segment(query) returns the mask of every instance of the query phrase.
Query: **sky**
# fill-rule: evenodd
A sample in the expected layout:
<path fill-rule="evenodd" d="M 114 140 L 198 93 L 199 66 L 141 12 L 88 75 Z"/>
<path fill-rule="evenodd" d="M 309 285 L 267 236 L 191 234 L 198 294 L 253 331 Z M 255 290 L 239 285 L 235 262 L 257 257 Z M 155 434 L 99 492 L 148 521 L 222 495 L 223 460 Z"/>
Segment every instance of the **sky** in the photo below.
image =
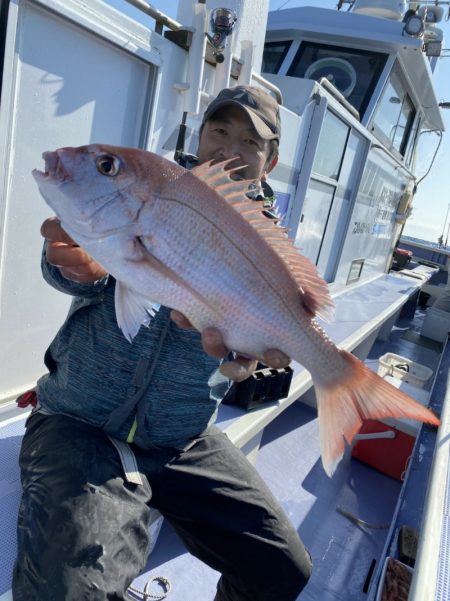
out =
<path fill-rule="evenodd" d="M 437 243 L 438 237 L 443 234 L 444 241 L 448 237 L 450 247 L 450 187 L 447 180 L 447 175 L 450 168 L 450 109 L 443 110 L 443 117 L 446 130 L 429 174 L 419 185 L 413 204 L 413 211 L 404 228 L 403 234 Z M 435 73 L 436 79 L 436 91 L 438 100 L 450 102 L 450 21 L 443 20 L 438 26 L 444 31 L 444 48 L 449 48 L 448 57 L 441 58 Z M 335 8 L 338 0 L 270 0 L 270 10 L 279 10 L 309 5 L 324 8 Z M 424 144 L 423 159 L 418 161 L 417 174 L 419 179 L 428 170 L 432 156 L 437 146 L 438 138 L 435 134 L 428 134 Z M 176 18 L 178 0 L 150 0 L 150 4 L 172 18 Z M 103 0 L 107 3 L 125 12 L 134 18 L 142 18 L 142 14 L 123 0 Z M 444 5 L 445 13 L 449 7 Z M 227 4 L 225 0 L 223 6 Z"/>

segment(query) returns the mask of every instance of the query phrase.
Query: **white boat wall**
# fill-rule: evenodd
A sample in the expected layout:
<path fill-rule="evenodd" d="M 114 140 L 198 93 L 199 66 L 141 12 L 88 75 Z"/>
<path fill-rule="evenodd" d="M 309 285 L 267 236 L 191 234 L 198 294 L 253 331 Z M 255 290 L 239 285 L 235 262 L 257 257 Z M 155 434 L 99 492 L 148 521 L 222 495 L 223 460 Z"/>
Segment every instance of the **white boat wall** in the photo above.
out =
<path fill-rule="evenodd" d="M 190 52 L 96 0 L 87 3 L 75 0 L 26 0 L 9 2 L 2 83 L 0 157 L 3 175 L 0 200 L 1 242 L 0 339 L 10 341 L 1 347 L 0 363 L 3 367 L 0 400 L 10 400 L 33 383 L 43 370 L 42 355 L 65 314 L 68 300 L 49 288 L 40 277 L 37 267 L 41 244 L 38 227 L 49 211 L 38 194 L 30 171 L 40 164 L 43 150 L 95 142 L 142 147 L 173 158 L 182 114 L 188 112 L 186 150 L 195 153 L 199 116 L 218 87 L 240 82 L 264 85 L 258 74 L 263 46 L 268 3 L 234 2 L 238 14 L 245 3 L 245 22 L 238 21 L 227 50 L 240 53 L 217 68 L 201 60 L 205 53 L 204 35 L 194 34 Z M 420 50 L 420 40 L 402 35 L 403 22 L 329 10 L 301 9 L 301 13 L 280 10 L 270 16 L 265 61 L 268 70 L 274 42 L 289 49 L 279 69 L 288 74 L 303 38 L 335 49 L 339 39 L 338 60 L 344 65 L 344 55 L 358 59 L 358 46 L 372 49 L 358 61 L 364 66 L 373 58 L 377 65 L 371 82 L 355 83 L 354 97 L 359 92 L 361 118 L 337 99 L 339 93 L 310 79 L 281 74 L 267 75 L 283 91 L 282 136 L 279 164 L 270 179 L 287 225 L 301 250 L 316 262 L 323 276 L 338 288 L 366 280 L 387 271 L 400 229 L 395 217 L 403 212 L 413 186 L 414 146 L 418 129 L 442 129 L 442 122 L 432 86 L 428 59 Z M 393 139 L 389 144 L 376 138 L 379 111 L 383 114 L 383 88 L 391 94 L 392 86 L 405 97 L 408 126 L 399 124 Z M 189 27 L 207 26 L 205 6 L 185 2 L 180 13 Z M 227 68 L 240 67 L 238 78 L 228 78 Z M 408 72 L 405 88 L 396 82 Z M 25 346 L 29 350 L 26 364 L 22 361 Z M 334 141 L 330 154 L 329 135 Z M 246 38 L 240 40 L 240 26 Z"/>
<path fill-rule="evenodd" d="M 9 539 L 0 570 L 0 601 L 10 599 L 10 570 L 14 556 L 14 520 L 20 492 L 17 457 L 25 417 L 15 409 L 15 398 L 33 385 L 44 371 L 43 354 L 65 317 L 70 300 L 44 283 L 39 268 L 42 240 L 38 228 L 49 214 L 30 173 L 42 164 L 42 151 L 97 142 L 145 148 L 173 160 L 178 147 L 180 122 L 186 121 L 185 153 L 195 153 L 203 110 L 221 88 L 240 83 L 261 86 L 282 101 L 280 159 L 270 178 L 282 219 L 299 250 L 313 261 L 329 284 L 336 306 L 336 319 L 324 328 L 337 344 L 364 360 L 391 349 L 393 326 L 403 308 L 415 310 L 420 289 L 436 271 L 433 266 L 414 263 L 394 274 L 390 273 L 394 252 L 413 201 L 419 136 L 445 129 L 432 81 L 443 42 L 437 24 L 447 2 L 409 3 L 392 0 L 356 0 L 349 11 L 307 7 L 268 12 L 268 1 L 243 0 L 180 2 L 176 21 L 160 15 L 154 26 L 155 10 L 143 0 L 127 0 L 148 15 L 148 27 L 98 0 L 0 0 L 0 26 L 3 54 L 0 108 L 0 324 L 0 420 L 7 460 L 4 492 L 0 522 Z M 315 575 L 300 599 L 376 600 L 385 555 L 391 552 L 403 501 L 416 495 L 404 486 L 347 457 L 333 479 L 328 481 L 320 470 L 315 410 L 296 400 L 314 403 L 308 396 L 312 378 L 296 363 L 291 390 L 285 398 L 248 413 L 227 405 L 221 408 L 218 425 L 255 462 L 262 439 L 266 456 L 258 468 L 269 481 L 268 464 L 279 461 L 268 440 L 284 444 L 285 437 L 277 434 L 286 418 L 303 461 L 284 481 L 291 482 L 301 474 L 303 505 L 289 496 L 284 499 L 315 559 Z M 172 574 L 183 574 L 183 584 L 168 596 L 169 601 L 193 601 L 210 598 L 217 575 L 196 564 L 165 529 L 151 557 Z M 337 527 L 331 517 L 331 504 L 346 499 L 356 513 L 361 507 L 355 482 L 359 484 L 374 520 L 389 520 L 385 530 L 358 537 L 341 515 Z M 212 9 L 225 6 L 238 16 L 225 50 L 214 50 L 206 38 Z M 410 345 L 411 335 L 407 343 L 396 340 L 392 351 L 428 365 L 437 374 L 446 340 Z M 439 559 L 432 552 L 435 575 L 416 569 L 411 600 L 422 601 L 448 599 L 440 584 Z M 432 471 L 434 480 L 444 486 L 448 460 Z M 431 379 L 425 392 L 407 391 L 426 402 L 433 398 Z M 419 437 L 408 474 L 421 464 Z M 426 432 L 428 455 L 432 456 L 437 434 Z M 440 439 L 445 448 L 449 423 L 441 428 Z M 427 506 L 444 502 L 439 495 L 427 498 Z M 288 421 L 300 411 L 298 428 Z M 434 583 L 424 595 L 424 582 Z M 316 522 L 311 518 L 316 503 Z"/>

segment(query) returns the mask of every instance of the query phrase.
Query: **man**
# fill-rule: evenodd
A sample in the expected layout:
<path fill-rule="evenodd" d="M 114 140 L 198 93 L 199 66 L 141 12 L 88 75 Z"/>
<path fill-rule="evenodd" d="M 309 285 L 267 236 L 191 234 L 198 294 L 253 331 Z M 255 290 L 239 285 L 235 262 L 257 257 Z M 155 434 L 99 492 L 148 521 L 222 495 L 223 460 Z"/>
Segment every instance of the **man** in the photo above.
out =
<path fill-rule="evenodd" d="M 145 564 L 149 540 L 148 525 L 150 506 L 159 510 L 177 531 L 190 552 L 221 573 L 215 601 L 294 601 L 308 580 L 311 569 L 310 557 L 289 521 L 252 466 L 218 429 L 211 425 L 224 388 L 220 383 L 210 388 L 207 381 L 227 352 L 219 332 L 211 327 L 200 334 L 191 329 L 185 317 L 162 306 L 147 327 L 142 327 L 131 345 L 116 326 L 114 310 L 114 280 L 66 235 L 55 218 L 45 221 L 41 230 L 46 239 L 42 264 L 44 277 L 52 286 L 74 297 L 67 319 L 44 356 L 49 372 L 39 380 L 37 390 L 38 406 L 29 419 L 20 457 L 24 493 L 18 519 L 18 555 L 14 572 L 13 593 L 14 601 L 91 601 L 128 599 L 126 589 Z M 200 134 L 199 162 L 235 158 L 231 166 L 245 165 L 239 176 L 261 183 L 277 162 L 279 133 L 278 103 L 266 93 L 249 85 L 223 90 L 206 111 Z M 223 374 L 237 380 L 247 377 L 255 367 L 255 362 L 241 357 L 220 366 Z M 287 363 L 288 358 L 274 348 L 266 353 L 265 361 L 276 368 Z M 118 449 L 136 467 L 122 465 Z"/>

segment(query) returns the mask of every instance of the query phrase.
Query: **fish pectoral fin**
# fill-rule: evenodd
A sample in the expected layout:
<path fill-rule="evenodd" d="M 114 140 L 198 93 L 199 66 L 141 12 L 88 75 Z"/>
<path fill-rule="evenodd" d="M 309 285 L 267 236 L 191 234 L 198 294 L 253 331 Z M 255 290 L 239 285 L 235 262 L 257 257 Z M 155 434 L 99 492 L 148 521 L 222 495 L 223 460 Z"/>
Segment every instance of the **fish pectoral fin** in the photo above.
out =
<path fill-rule="evenodd" d="M 339 353 L 346 363 L 340 377 L 327 383 L 314 382 L 318 405 L 319 424 L 322 461 L 326 473 L 331 477 L 345 450 L 345 442 L 350 443 L 359 431 L 365 419 L 381 420 L 389 417 L 398 418 L 407 418 L 439 426 L 440 419 L 431 411 L 402 391 L 383 379 L 350 353 L 340 349 Z"/>
<path fill-rule="evenodd" d="M 142 295 L 117 280 L 115 290 L 115 303 L 116 317 L 118 325 L 127 339 L 131 342 L 142 325 L 148 326 L 151 317 L 155 314 L 155 304 Z"/>

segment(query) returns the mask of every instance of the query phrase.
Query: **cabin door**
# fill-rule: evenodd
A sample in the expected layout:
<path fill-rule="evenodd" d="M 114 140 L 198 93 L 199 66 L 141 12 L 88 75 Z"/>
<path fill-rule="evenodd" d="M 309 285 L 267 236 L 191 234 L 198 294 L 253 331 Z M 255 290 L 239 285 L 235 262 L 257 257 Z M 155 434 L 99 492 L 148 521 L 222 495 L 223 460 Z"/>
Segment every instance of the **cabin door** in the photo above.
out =
<path fill-rule="evenodd" d="M 300 220 L 300 234 L 296 240 L 296 245 L 302 254 L 306 256 L 313 262 L 317 264 L 319 260 L 324 237 L 331 210 L 336 189 L 335 185 L 327 183 L 311 178 L 306 197 L 304 201 L 302 213 Z"/>
<path fill-rule="evenodd" d="M 338 263 L 348 225 L 358 183 L 361 176 L 368 147 L 367 141 L 334 113 L 328 110 L 325 115 L 313 164 L 311 176 L 302 209 L 300 224 L 296 238 L 295 244 L 302 254 L 306 255 L 316 264 L 321 275 L 329 282 L 334 281 Z"/>

